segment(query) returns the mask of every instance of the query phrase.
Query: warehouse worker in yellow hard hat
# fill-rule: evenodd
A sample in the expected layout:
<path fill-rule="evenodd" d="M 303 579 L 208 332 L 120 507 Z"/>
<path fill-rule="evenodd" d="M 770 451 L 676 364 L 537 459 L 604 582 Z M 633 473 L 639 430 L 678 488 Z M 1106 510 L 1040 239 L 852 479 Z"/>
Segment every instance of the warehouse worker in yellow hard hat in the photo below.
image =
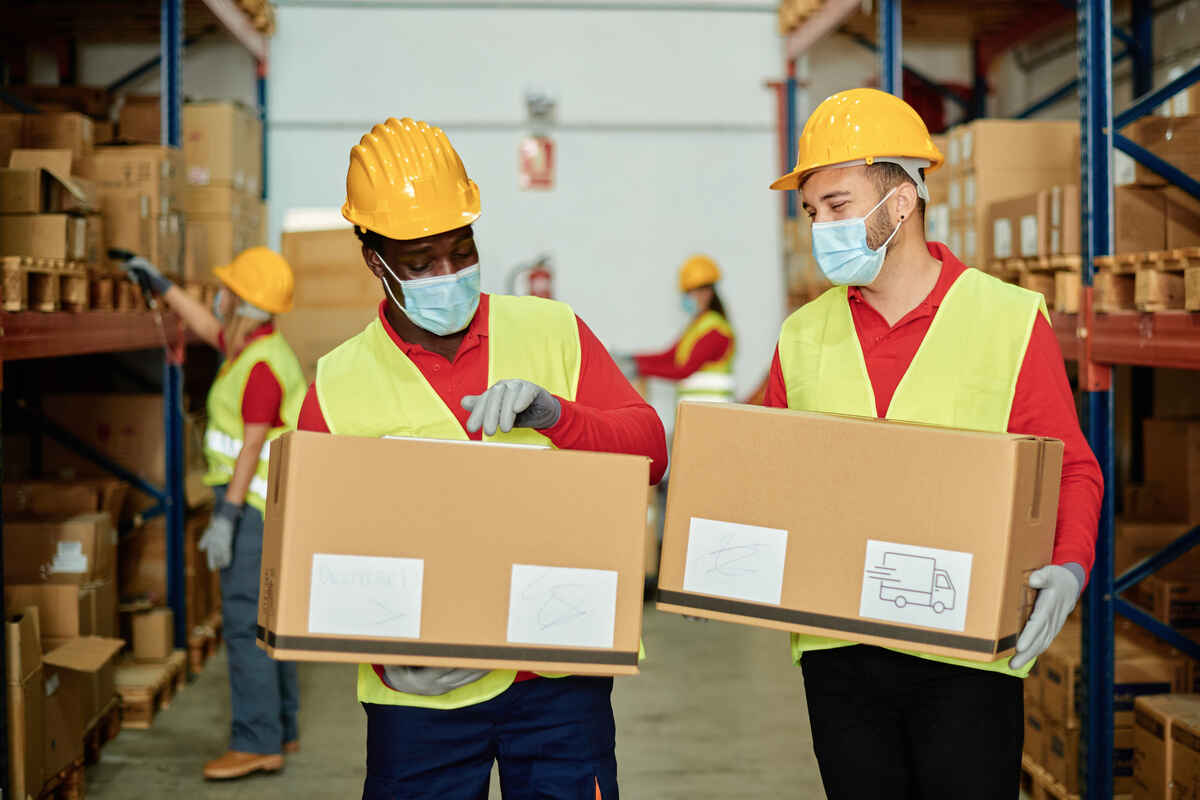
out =
<path fill-rule="evenodd" d="M 644 403 L 589 328 L 564 304 L 540 298 L 493 295 L 480 292 L 480 259 L 472 226 L 481 213 L 479 190 L 442 130 L 410 119 L 389 119 L 373 128 L 351 151 L 343 216 L 357 228 L 365 266 L 381 283 L 379 314 L 362 332 L 323 357 L 300 413 L 299 428 L 343 435 L 402 436 L 524 444 L 644 455 L 652 460 L 650 480 L 657 483 L 666 465 L 665 435 L 655 411 Z M 364 665 L 358 671 L 358 695 L 367 715 L 367 774 L 362 795 L 369 800 L 417 799 L 474 800 L 486 797 L 493 763 L 497 761 L 504 798 L 618 798 L 611 678 L 543 675 L 512 671 Z M 448 473 L 444 485 L 447 501 L 471 503 L 475 487 Z M 397 552 L 405 552 L 403 521 L 396 524 Z M 531 485 L 526 503 L 537 505 L 539 488 Z"/>
<path fill-rule="evenodd" d="M 814 747 L 829 800 L 960 798 L 1010 800 L 1018 791 L 1023 730 L 1023 677 L 1060 630 L 1083 588 L 1092 563 L 1102 488 L 1101 473 L 1080 429 L 1061 353 L 1041 296 L 963 265 L 944 244 L 925 241 L 925 171 L 939 168 L 943 160 L 918 114 L 899 98 L 873 89 L 855 89 L 830 96 L 816 108 L 800 133 L 796 169 L 773 184 L 775 190 L 797 190 L 812 222 L 813 251 L 818 267 L 836 286 L 792 314 L 783 324 L 766 394 L 767 406 L 863 416 L 986 431 L 1057 437 L 1065 443 L 1056 534 L 1051 563 L 1027 576 L 1038 596 L 1027 624 L 1011 632 L 1016 654 L 993 662 L 967 661 L 808 635 L 792 636 L 793 657 L 803 670 Z M 970 646 L 934 609 L 907 604 L 897 619 L 925 628 L 926 642 Z M 868 634 L 891 626 L 869 618 L 846 619 L 846 629 Z M 930 485 L 928 496 L 913 504 L 953 501 L 954 485 Z M 888 455 L 897 473 L 908 468 L 903 452 Z M 956 588 L 964 603 L 969 602 L 969 582 Z M 900 541 L 900 545 L 938 546 L 936 541 Z M 873 538 L 888 538 L 889 531 L 871 531 Z M 840 476 L 853 489 L 854 475 Z M 819 559 L 821 552 L 796 554 Z"/>
<path fill-rule="evenodd" d="M 182 291 L 143 258 L 128 259 L 122 266 L 135 280 L 161 297 L 197 336 L 220 351 L 226 357 L 207 396 L 208 425 L 204 446 L 209 469 L 204 481 L 215 489 L 216 504 L 210 523 L 199 543 L 211 569 L 220 571 L 223 627 L 227 650 L 232 700 L 232 728 L 227 752 L 204 766 L 205 779 L 220 780 L 283 769 L 283 753 L 299 750 L 298 716 L 299 688 L 295 663 L 273 661 L 256 643 L 259 586 L 268 468 L 268 442 L 295 426 L 306 382 L 295 354 L 274 325 L 274 316 L 291 310 L 293 299 L 293 273 L 283 257 L 266 247 L 254 247 L 238 255 L 231 264 L 213 269 L 222 286 L 211 309 Z"/>
<path fill-rule="evenodd" d="M 696 254 L 686 259 L 679 270 L 679 286 L 684 310 L 692 317 L 679 340 L 664 352 L 633 356 L 633 363 L 639 376 L 660 378 L 677 382 L 677 396 L 679 400 L 733 402 L 735 386 L 732 368 L 735 346 L 734 335 L 716 286 L 721 277 L 720 269 L 714 260 L 705 255 Z"/>

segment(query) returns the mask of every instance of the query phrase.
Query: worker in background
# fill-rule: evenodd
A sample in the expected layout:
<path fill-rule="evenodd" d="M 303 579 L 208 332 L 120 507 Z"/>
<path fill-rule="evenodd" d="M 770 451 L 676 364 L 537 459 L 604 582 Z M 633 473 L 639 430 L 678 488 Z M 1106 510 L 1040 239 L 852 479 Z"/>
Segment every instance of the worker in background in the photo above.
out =
<path fill-rule="evenodd" d="M 722 275 L 715 261 L 706 255 L 693 255 L 684 262 L 679 271 L 679 283 L 684 311 L 691 316 L 691 320 L 678 341 L 664 352 L 632 356 L 636 375 L 677 381 L 677 400 L 733 402 L 735 388 L 732 365 L 735 348 L 734 335 L 716 286 Z"/>
<path fill-rule="evenodd" d="M 214 780 L 238 778 L 257 772 L 276 772 L 284 766 L 283 753 L 297 752 L 299 691 L 296 663 L 274 661 L 255 643 L 268 467 L 268 442 L 295 427 L 306 381 L 295 354 L 274 325 L 274 315 L 291 310 L 293 299 L 293 273 L 283 257 L 266 247 L 254 247 L 238 255 L 231 264 L 213 269 L 222 286 L 211 310 L 181 290 L 144 259 L 134 258 L 122 264 L 131 277 L 157 294 L 198 337 L 220 351 L 225 359 L 208 394 L 205 453 L 209 468 L 204 481 L 214 488 L 216 503 L 210 523 L 199 543 L 210 568 L 220 574 L 224 638 L 227 646 L 232 704 L 232 727 L 228 752 L 204 766 L 204 778 Z"/>
<path fill-rule="evenodd" d="M 372 128 L 351 151 L 343 216 L 356 227 L 366 268 L 381 282 L 383 298 L 376 318 L 363 331 L 322 358 L 300 413 L 299 429 L 362 436 L 404 436 L 546 445 L 559 448 L 636 454 L 651 458 L 650 480 L 657 483 L 666 465 L 665 435 L 657 415 L 636 393 L 590 329 L 564 304 L 540 298 L 490 295 L 480 292 L 480 265 L 472 225 L 480 215 L 480 193 L 443 131 L 419 121 L 390 119 Z M 527 672 L 360 665 L 357 691 L 367 715 L 367 772 L 363 795 L 367 800 L 435 798 L 473 800 L 487 796 L 493 762 L 497 760 L 504 798 L 618 798 L 611 678 L 541 676 Z M 471 503 L 473 488 L 447 473 L 446 494 Z M 530 485 L 527 503 L 537 503 L 539 487 Z"/>
<path fill-rule="evenodd" d="M 1023 732 L 1023 681 L 1034 661 L 1058 634 L 1084 587 L 1092 564 L 1103 487 L 1100 469 L 1081 432 L 1062 356 L 1041 296 L 967 267 L 943 244 L 924 240 L 925 172 L 944 162 L 917 113 L 899 98 L 873 89 L 856 89 L 832 95 L 817 107 L 799 135 L 797 168 L 771 185 L 776 190 L 798 190 L 812 225 L 813 252 L 819 268 L 836 286 L 794 313 L 783 324 L 769 378 L 766 405 L 809 411 L 867 416 L 968 429 L 1055 437 L 1065 443 L 1056 534 L 1051 563 L 1029 575 L 1028 584 L 1038 592 L 1032 615 L 1020 633 L 1011 659 L 979 663 L 804 635 L 792 635 L 793 656 L 803 670 L 814 747 L 829 800 L 883 797 L 920 798 L 958 797 L 1011 799 L 1018 790 Z M 929 503 L 953 492 L 953 486 L 930 486 Z M 904 470 L 904 454 L 896 453 L 895 469 Z"/>

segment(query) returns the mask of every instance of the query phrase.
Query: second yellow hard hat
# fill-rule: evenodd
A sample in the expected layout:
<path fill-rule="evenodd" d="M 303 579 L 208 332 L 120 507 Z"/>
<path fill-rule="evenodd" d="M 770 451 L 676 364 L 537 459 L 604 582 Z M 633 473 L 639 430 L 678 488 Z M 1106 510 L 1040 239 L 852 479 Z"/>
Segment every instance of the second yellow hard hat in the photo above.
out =
<path fill-rule="evenodd" d="M 685 292 L 698 288 L 715 284 L 721 279 L 721 272 L 715 261 L 706 255 L 698 254 L 689 257 L 684 261 L 679 270 L 679 282 L 680 290 Z"/>
<path fill-rule="evenodd" d="M 797 189 L 805 176 L 813 170 L 849 162 L 864 161 L 869 164 L 880 158 L 910 158 L 928 160 L 927 171 L 939 168 L 944 159 L 932 140 L 925 124 L 915 110 L 900 98 L 875 89 L 860 88 L 836 93 L 821 102 L 806 121 L 797 143 L 797 161 L 794 169 L 771 184 L 771 189 L 784 190 Z"/>
<path fill-rule="evenodd" d="M 341 213 L 350 223 L 392 239 L 410 240 L 445 232 L 471 224 L 480 216 L 480 197 L 477 185 L 468 177 L 460 158 L 441 129 L 416 120 L 391 118 L 375 126 L 351 150 L 347 181 L 347 198 Z"/>
<path fill-rule="evenodd" d="M 216 277 L 242 299 L 266 311 L 273 313 L 285 313 L 293 307 L 294 277 L 291 268 L 281 255 L 266 247 L 254 247 L 240 253 L 229 265 L 213 268 Z"/>

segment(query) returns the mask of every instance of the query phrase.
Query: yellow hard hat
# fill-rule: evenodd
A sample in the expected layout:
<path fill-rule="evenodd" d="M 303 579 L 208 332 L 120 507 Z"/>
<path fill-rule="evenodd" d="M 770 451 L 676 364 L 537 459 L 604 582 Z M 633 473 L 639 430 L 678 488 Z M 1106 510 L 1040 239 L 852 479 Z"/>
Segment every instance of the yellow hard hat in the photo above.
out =
<path fill-rule="evenodd" d="M 696 254 L 687 258 L 679 269 L 679 283 L 681 291 L 685 292 L 698 288 L 715 284 L 721 279 L 721 272 L 715 261 L 706 255 Z"/>
<path fill-rule="evenodd" d="M 797 143 L 797 161 L 794 170 L 775 181 L 769 188 L 779 190 L 797 189 L 806 174 L 816 169 L 862 160 L 869 164 L 880 158 L 910 158 L 928 160 L 927 171 L 938 168 L 945 159 L 934 144 L 926 126 L 914 109 L 898 97 L 875 89 L 860 88 L 837 93 L 822 101 L 807 120 Z"/>
<path fill-rule="evenodd" d="M 342 215 L 353 224 L 392 239 L 411 240 L 445 232 L 471 224 L 480 216 L 479 188 L 467 175 L 461 160 L 442 130 L 419 120 L 390 118 L 373 127 L 351 151 L 347 180 L 347 199 L 342 208 Z"/>
<path fill-rule="evenodd" d="M 283 257 L 269 248 L 260 246 L 248 249 L 239 254 L 229 265 L 214 268 L 213 272 L 220 281 L 242 299 L 266 311 L 273 313 L 285 313 L 293 308 L 294 278 L 291 268 Z"/>

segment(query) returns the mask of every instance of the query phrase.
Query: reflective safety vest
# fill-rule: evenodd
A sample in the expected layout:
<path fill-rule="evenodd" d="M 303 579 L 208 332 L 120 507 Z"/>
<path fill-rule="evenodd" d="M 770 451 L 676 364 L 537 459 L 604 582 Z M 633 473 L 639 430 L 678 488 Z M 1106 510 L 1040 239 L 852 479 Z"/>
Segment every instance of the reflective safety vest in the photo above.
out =
<path fill-rule="evenodd" d="M 359 334 L 319 360 L 315 388 L 327 426 L 335 434 L 376 437 L 392 435 L 457 440 L 469 440 L 460 422 L 376 318 Z M 519 378 L 532 381 L 556 395 L 574 401 L 582 362 L 576 317 L 568 305 L 536 297 L 489 296 L 488 338 L 488 387 L 500 380 Z M 480 703 L 498 696 L 514 683 L 515 670 L 493 670 L 474 682 L 442 695 L 424 696 L 400 692 L 385 685 L 371 665 L 360 664 L 358 674 L 358 700 L 366 703 L 452 709 Z M 488 441 L 553 446 L 548 438 L 533 429 L 515 428 L 510 432 L 483 437 Z"/>
<path fill-rule="evenodd" d="M 896 389 L 885 419 L 992 432 L 1006 432 L 1019 373 L 1038 313 L 1047 314 L 1042 296 L 969 268 L 951 286 L 936 313 L 925 338 Z M 876 400 L 850 310 L 846 287 L 835 287 L 793 313 L 783 324 L 779 342 L 779 355 L 789 408 L 816 412 L 876 417 Z M 1008 667 L 1008 658 L 986 663 L 895 649 L 921 658 L 1026 677 L 1033 664 L 1015 671 Z M 793 658 L 798 662 L 804 652 L 853 644 L 839 639 L 803 634 L 792 634 Z"/>
<path fill-rule="evenodd" d="M 677 400 L 684 401 L 734 402 L 735 385 L 732 368 L 732 363 L 735 349 L 732 343 L 734 337 L 732 328 L 721 314 L 710 310 L 696 318 L 685 331 L 675 351 L 675 360 L 677 367 L 686 364 L 699 340 L 712 330 L 718 330 L 730 339 L 731 343 L 726 352 L 720 359 L 703 365 L 700 369 L 677 383 Z"/>
<path fill-rule="evenodd" d="M 228 484 L 233 475 L 235 465 L 243 445 L 244 425 L 242 417 L 243 395 L 252 370 L 257 363 L 265 362 L 281 385 L 283 396 L 279 414 L 284 424 L 269 431 L 267 441 L 271 441 L 296 426 L 307 385 L 303 372 L 294 353 L 281 334 L 275 332 L 252 341 L 234 358 L 223 364 L 209 392 L 207 399 L 208 426 L 205 434 L 204 449 L 208 467 L 204 483 L 214 486 Z M 264 444 L 245 501 L 261 512 L 265 512 L 269 456 L 269 449 Z"/>

